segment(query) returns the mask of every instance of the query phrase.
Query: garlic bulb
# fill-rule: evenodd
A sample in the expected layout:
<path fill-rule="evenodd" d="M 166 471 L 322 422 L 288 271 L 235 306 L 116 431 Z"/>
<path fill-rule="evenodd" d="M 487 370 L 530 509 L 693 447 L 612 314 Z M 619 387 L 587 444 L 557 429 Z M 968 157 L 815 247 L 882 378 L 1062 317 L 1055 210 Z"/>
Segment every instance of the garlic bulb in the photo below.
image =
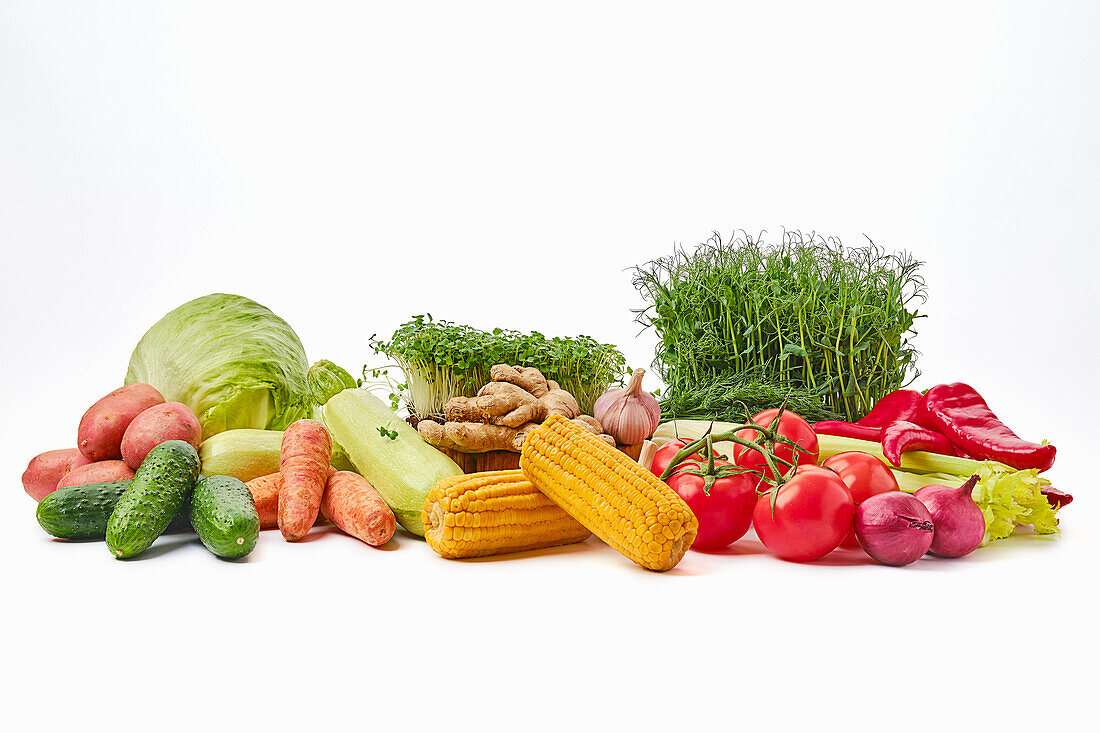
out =
<path fill-rule="evenodd" d="M 659 424 L 661 412 L 657 399 L 641 389 L 642 379 L 645 373 L 645 369 L 637 369 L 633 373 L 626 388 L 611 388 L 598 398 L 594 405 L 593 414 L 603 427 L 605 432 L 611 435 L 620 445 L 633 445 L 638 444 L 651 437 Z"/>

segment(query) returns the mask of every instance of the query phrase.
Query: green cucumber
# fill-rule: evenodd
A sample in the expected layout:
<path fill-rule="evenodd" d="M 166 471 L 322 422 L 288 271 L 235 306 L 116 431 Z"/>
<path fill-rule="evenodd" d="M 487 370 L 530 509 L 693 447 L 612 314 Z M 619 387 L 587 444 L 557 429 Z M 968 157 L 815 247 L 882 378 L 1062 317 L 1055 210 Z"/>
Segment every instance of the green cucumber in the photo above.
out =
<path fill-rule="evenodd" d="M 198 481 L 191 498 L 190 517 L 191 523 L 203 544 L 215 555 L 225 558 L 240 558 L 250 553 L 258 541 L 260 524 L 252 493 L 246 485 L 238 479 L 227 476 L 207 476 Z"/>
<path fill-rule="evenodd" d="M 200 467 L 199 457 L 194 447 L 184 441 L 173 440 L 162 443 L 153 448 L 139 467 L 128 488 L 124 491 L 109 518 L 106 530 L 106 542 L 109 550 L 120 559 L 130 558 L 144 551 L 164 532 L 192 492 Z"/>
<path fill-rule="evenodd" d="M 74 540 L 104 539 L 109 518 L 123 493 L 130 484 L 130 480 L 71 486 L 56 490 L 47 496 L 38 504 L 36 516 L 43 529 L 53 537 Z M 166 532 L 190 531 L 191 525 L 185 506 L 176 516 Z"/>

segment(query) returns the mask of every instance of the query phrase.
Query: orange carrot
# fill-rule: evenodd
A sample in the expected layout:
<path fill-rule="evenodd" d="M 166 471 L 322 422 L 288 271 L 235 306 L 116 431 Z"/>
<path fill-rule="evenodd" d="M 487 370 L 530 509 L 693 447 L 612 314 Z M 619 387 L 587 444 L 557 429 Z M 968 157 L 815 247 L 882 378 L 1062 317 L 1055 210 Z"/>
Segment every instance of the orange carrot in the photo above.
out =
<path fill-rule="evenodd" d="M 276 472 L 250 480 L 246 484 L 252 493 L 259 518 L 261 529 L 270 529 L 278 527 L 278 500 L 283 484 L 282 473 Z M 328 470 L 328 477 L 335 473 L 335 469 L 330 466 Z"/>
<path fill-rule="evenodd" d="M 277 472 L 250 480 L 246 484 L 252 493 L 260 523 L 261 530 L 278 527 L 278 514 L 279 496 L 283 483 L 281 474 Z"/>
<path fill-rule="evenodd" d="M 289 541 L 299 540 L 309 532 L 316 520 L 327 478 L 331 455 L 331 438 L 322 424 L 314 420 L 302 419 L 288 426 L 284 432 L 280 453 L 280 470 L 283 480 L 278 502 L 278 525 L 285 539 Z"/>
<path fill-rule="evenodd" d="M 393 536 L 396 526 L 395 515 L 375 489 L 360 475 L 352 472 L 341 471 L 331 474 L 326 485 L 321 505 L 323 515 L 346 533 L 374 546 L 384 545 Z"/>

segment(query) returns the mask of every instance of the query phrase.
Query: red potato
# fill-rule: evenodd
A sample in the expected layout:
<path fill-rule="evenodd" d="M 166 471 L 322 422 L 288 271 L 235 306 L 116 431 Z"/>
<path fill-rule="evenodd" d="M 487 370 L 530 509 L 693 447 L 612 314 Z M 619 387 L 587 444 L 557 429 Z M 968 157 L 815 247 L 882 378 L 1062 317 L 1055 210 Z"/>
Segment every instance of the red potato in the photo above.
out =
<path fill-rule="evenodd" d="M 38 502 L 57 489 L 59 484 L 71 470 L 92 463 L 75 448 L 46 451 L 31 459 L 21 478 L 25 491 Z"/>
<path fill-rule="evenodd" d="M 340 471 L 330 475 L 325 488 L 321 505 L 321 513 L 330 521 L 346 533 L 374 546 L 379 546 L 388 542 L 395 532 L 396 524 L 395 515 L 379 494 L 364 477 L 352 472 Z"/>
<path fill-rule="evenodd" d="M 81 453 L 91 461 L 99 461 L 122 458 L 121 446 L 126 429 L 137 416 L 148 408 L 166 402 L 158 390 L 147 384 L 135 383 L 117 389 L 99 400 L 84 413 L 78 428 L 77 445 Z"/>
<path fill-rule="evenodd" d="M 121 454 L 123 459 L 130 468 L 136 470 L 151 450 L 161 443 L 170 440 L 179 440 L 189 443 L 198 450 L 201 441 L 202 431 L 199 421 L 193 412 L 188 406 L 178 402 L 165 402 L 145 409 L 131 421 L 124 433 L 121 445 Z"/>
<path fill-rule="evenodd" d="M 307 534 L 316 521 L 329 471 L 331 455 L 331 438 L 323 425 L 316 420 L 304 419 L 291 424 L 284 432 L 280 452 L 280 472 L 284 482 L 279 494 L 278 513 L 278 525 L 286 541 L 297 541 Z"/>
<path fill-rule="evenodd" d="M 126 480 L 132 479 L 136 473 L 120 460 L 108 460 L 91 463 L 75 468 L 62 478 L 56 488 L 60 489 L 65 487 Z"/>

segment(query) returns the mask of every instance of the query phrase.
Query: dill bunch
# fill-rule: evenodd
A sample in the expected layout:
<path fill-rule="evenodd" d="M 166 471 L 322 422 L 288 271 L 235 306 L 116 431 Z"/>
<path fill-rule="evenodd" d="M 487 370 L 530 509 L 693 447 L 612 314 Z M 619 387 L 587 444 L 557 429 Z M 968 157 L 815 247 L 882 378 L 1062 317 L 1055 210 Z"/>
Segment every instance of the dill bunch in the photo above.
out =
<path fill-rule="evenodd" d="M 723 422 L 743 423 L 750 417 L 762 411 L 782 405 L 811 422 L 844 419 L 840 415 L 826 408 L 821 395 L 813 393 L 798 383 L 769 376 L 766 370 L 759 366 L 746 371 L 722 376 L 712 381 L 699 382 L 685 390 L 668 393 L 660 402 L 662 414 L 675 419 L 711 419 Z"/>
<path fill-rule="evenodd" d="M 786 230 L 778 242 L 769 244 L 742 231 L 726 242 L 717 233 L 690 253 L 683 249 L 635 268 L 633 283 L 648 304 L 635 315 L 641 326 L 654 328 L 659 338 L 654 364 L 668 387 L 666 400 L 687 409 L 691 399 L 706 398 L 713 411 L 722 403 L 715 395 L 735 393 L 722 387 L 723 381 L 745 372 L 761 375 L 779 385 L 803 388 L 802 397 L 818 396 L 824 409 L 854 421 L 867 413 L 878 399 L 915 379 L 917 351 L 912 346 L 917 301 L 926 298 L 925 283 L 919 272 L 921 263 L 905 252 L 889 253 L 869 240 L 864 247 L 845 247 L 838 239 Z"/>

